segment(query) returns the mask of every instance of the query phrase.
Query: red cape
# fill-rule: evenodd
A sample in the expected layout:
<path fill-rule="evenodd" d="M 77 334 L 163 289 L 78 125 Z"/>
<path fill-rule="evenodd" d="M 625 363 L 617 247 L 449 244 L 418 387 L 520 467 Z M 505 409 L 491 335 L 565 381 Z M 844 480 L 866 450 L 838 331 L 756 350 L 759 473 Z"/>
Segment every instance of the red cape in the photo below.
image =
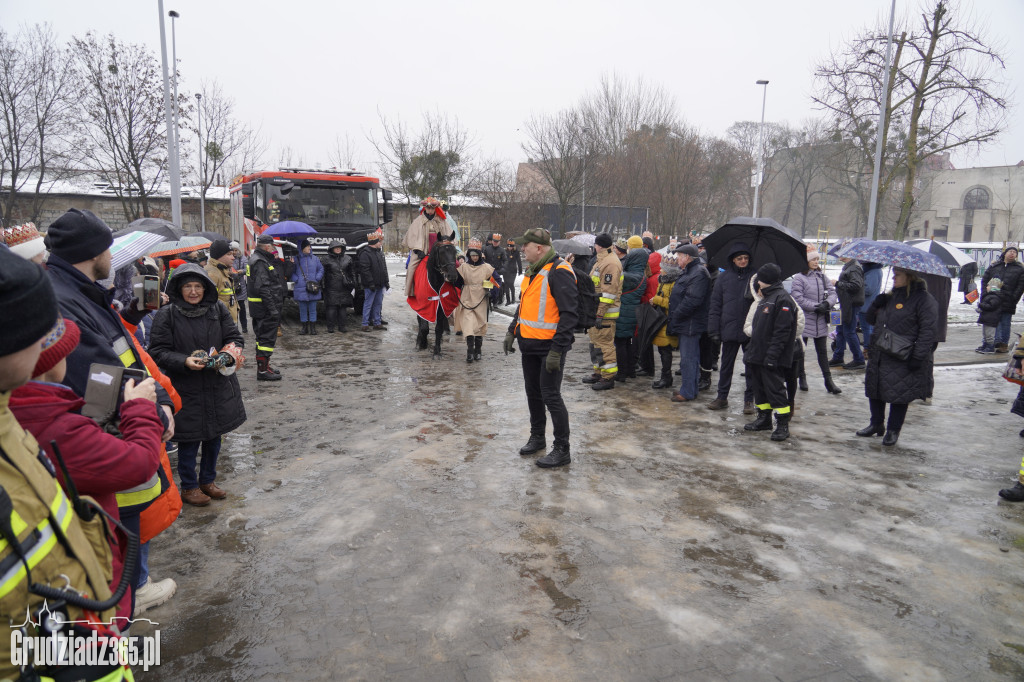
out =
<path fill-rule="evenodd" d="M 407 298 L 407 302 L 417 315 L 430 323 L 436 323 L 438 306 L 439 302 L 445 317 L 450 316 L 458 306 L 461 293 L 460 289 L 447 282 L 442 285 L 440 293 L 433 289 L 427 276 L 427 259 L 423 259 L 418 265 L 413 275 L 414 279 L 413 284 L 415 295 Z"/>

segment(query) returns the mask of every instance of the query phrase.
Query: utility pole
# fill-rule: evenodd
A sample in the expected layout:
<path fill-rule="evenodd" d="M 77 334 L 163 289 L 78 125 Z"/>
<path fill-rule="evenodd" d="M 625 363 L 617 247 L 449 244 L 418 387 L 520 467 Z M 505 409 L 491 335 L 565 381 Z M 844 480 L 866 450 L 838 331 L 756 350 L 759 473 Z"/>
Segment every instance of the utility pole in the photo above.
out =
<path fill-rule="evenodd" d="M 168 160 L 170 179 L 170 183 L 172 222 L 177 227 L 182 228 L 180 185 L 180 173 L 177 152 L 177 140 L 171 106 L 171 98 L 168 71 L 163 0 L 158 0 L 158 8 L 160 25 L 161 56 L 163 73 L 165 117 L 168 146 Z"/>

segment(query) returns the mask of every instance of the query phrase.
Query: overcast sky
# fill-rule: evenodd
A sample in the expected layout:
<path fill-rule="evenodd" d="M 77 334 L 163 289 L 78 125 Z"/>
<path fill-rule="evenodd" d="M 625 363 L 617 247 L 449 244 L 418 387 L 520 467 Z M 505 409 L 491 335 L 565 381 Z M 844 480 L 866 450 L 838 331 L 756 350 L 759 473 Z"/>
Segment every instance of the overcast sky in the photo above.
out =
<path fill-rule="evenodd" d="M 328 148 L 347 133 L 357 147 L 357 162 L 367 167 L 377 158 L 365 136 L 380 132 L 378 111 L 416 125 L 425 109 L 454 115 L 475 140 L 479 156 L 524 161 L 522 124 L 533 114 L 553 112 L 571 106 L 607 72 L 630 78 L 641 76 L 671 92 L 686 123 L 717 136 L 736 120 L 760 120 L 762 90 L 754 81 L 768 78 L 766 120 L 798 125 L 817 114 L 810 101 L 815 63 L 866 26 L 887 19 L 891 0 L 840 2 L 836 0 L 630 0 L 481 2 L 477 0 L 420 2 L 349 2 L 345 0 L 264 1 L 164 0 L 164 11 L 177 10 L 177 50 L 184 92 L 194 92 L 202 79 L 216 79 L 236 102 L 238 117 L 261 126 L 271 142 L 271 162 L 277 163 L 279 148 L 289 144 L 306 165 L 328 164 Z M 0 0 L 0 22 L 10 32 L 26 23 L 49 22 L 63 38 L 92 31 L 147 45 L 160 54 L 158 0 L 104 0 L 98 3 L 64 0 Z M 1005 78 L 1014 102 L 1024 95 L 1024 0 L 979 0 L 965 3 L 981 32 L 1006 58 Z M 1001 139 L 976 157 L 954 156 L 956 167 L 1004 165 L 1024 160 L 1024 110 L 1017 106 Z M 921 0 L 897 0 L 897 13 L 920 12 Z"/>

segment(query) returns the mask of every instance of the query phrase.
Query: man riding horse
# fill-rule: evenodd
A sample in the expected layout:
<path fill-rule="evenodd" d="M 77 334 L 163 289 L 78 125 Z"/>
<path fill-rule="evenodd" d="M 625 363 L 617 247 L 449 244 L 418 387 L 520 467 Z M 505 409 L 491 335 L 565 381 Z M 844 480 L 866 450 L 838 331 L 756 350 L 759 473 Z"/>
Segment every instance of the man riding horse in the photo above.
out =
<path fill-rule="evenodd" d="M 453 241 L 454 235 L 444 231 L 438 234 L 437 240 L 424 260 L 418 261 L 415 271 L 410 270 L 410 276 L 414 281 L 413 286 L 414 294 L 407 297 L 407 301 L 418 317 L 419 332 L 417 338 L 417 350 L 427 349 L 428 343 L 429 323 L 435 323 L 435 340 L 433 352 L 435 357 L 439 356 L 443 333 L 449 329 L 448 318 L 458 306 L 463 280 L 457 270 L 456 251 Z"/>

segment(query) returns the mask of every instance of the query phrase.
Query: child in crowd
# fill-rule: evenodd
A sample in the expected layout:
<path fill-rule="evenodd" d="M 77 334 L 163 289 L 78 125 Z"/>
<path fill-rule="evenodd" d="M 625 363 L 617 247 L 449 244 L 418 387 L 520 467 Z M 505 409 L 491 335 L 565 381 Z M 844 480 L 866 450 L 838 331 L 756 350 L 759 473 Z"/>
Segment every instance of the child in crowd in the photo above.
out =
<path fill-rule="evenodd" d="M 979 313 L 977 323 L 983 325 L 983 344 L 974 350 L 982 354 L 995 354 L 995 346 L 994 341 L 996 328 L 1001 319 L 1002 297 L 1002 281 L 996 277 L 989 281 L 987 290 L 983 293 L 976 308 Z"/>

